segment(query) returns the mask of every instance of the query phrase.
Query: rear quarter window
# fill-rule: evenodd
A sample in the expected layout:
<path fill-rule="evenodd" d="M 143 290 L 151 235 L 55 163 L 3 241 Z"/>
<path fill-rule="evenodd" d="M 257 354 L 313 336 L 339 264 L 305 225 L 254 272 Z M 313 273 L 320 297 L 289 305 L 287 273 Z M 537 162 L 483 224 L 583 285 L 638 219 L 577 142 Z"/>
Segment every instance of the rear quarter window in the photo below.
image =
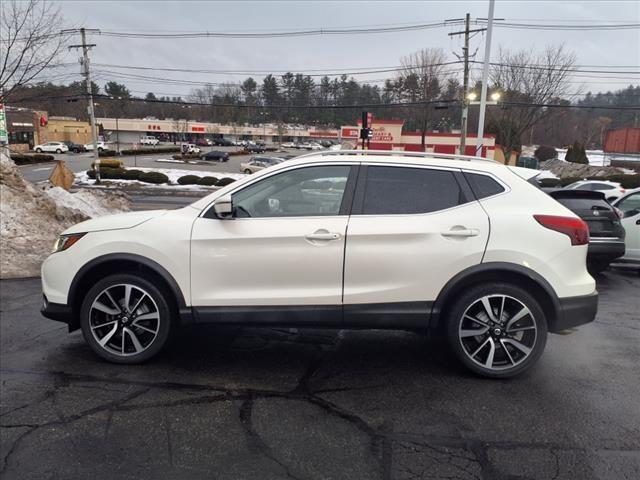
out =
<path fill-rule="evenodd" d="M 504 192 L 505 188 L 492 178 L 486 175 L 464 172 L 465 177 L 469 183 L 477 199 L 480 199 L 488 197 Z"/>

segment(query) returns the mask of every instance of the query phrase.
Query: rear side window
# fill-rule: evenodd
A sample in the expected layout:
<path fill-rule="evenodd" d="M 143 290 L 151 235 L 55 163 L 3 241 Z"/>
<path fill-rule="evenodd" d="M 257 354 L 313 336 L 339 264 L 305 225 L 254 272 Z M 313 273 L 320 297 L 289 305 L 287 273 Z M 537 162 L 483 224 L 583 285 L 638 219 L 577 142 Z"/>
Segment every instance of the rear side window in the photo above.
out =
<path fill-rule="evenodd" d="M 480 199 L 495 195 L 504 191 L 505 191 L 504 187 L 497 182 L 492 178 L 486 175 L 464 172 L 464 176 L 468 181 L 477 199 Z"/>
<path fill-rule="evenodd" d="M 432 212 L 454 207 L 467 201 L 453 173 L 449 171 L 433 170 L 420 168 L 368 166 L 362 208 L 362 214 L 414 214 Z"/>

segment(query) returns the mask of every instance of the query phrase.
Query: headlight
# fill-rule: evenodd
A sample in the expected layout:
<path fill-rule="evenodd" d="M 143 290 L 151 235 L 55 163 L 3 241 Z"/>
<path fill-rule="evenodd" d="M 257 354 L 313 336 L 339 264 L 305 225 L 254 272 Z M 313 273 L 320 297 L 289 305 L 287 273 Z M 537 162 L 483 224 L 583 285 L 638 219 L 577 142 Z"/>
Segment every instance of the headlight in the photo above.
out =
<path fill-rule="evenodd" d="M 60 235 L 54 244 L 53 248 L 52 253 L 56 253 L 65 250 L 69 248 L 87 233 L 75 233 L 77 234 Z"/>

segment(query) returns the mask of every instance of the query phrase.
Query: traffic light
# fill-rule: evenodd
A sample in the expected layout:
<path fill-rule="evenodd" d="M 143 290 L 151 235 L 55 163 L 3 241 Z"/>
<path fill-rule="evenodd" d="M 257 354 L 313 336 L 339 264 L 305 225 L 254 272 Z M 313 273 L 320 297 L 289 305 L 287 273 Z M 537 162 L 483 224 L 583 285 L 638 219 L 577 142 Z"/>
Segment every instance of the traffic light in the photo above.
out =
<path fill-rule="evenodd" d="M 369 139 L 373 138 L 373 130 L 370 128 L 362 128 L 360 134 L 360 138 L 364 140 L 365 139 Z"/>

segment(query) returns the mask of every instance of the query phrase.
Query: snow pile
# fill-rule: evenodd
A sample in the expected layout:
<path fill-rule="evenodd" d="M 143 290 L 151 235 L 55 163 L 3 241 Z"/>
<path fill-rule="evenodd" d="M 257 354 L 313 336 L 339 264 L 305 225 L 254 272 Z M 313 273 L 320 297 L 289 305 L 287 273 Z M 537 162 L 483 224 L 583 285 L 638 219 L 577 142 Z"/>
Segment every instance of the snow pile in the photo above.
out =
<path fill-rule="evenodd" d="M 89 191 L 83 190 L 73 194 L 60 187 L 55 187 L 45 191 L 47 195 L 53 199 L 59 205 L 63 205 L 69 209 L 76 211 L 88 217 L 92 218 L 125 211 L 128 211 L 130 203 L 128 198 L 125 193 L 117 192 Z"/>
<path fill-rule="evenodd" d="M 188 175 L 195 175 L 200 177 L 211 176 L 215 177 L 219 179 L 227 177 L 236 180 L 246 177 L 245 173 L 235 173 L 197 170 L 175 169 L 141 168 L 133 168 L 133 169 L 148 172 L 159 172 L 165 174 L 169 179 L 169 184 L 153 184 L 142 182 L 135 180 L 113 179 L 102 179 L 101 188 L 107 185 L 116 186 L 132 186 L 150 188 L 166 188 L 186 190 L 209 190 L 213 188 L 219 188 L 214 186 L 188 185 L 179 185 L 177 182 L 180 177 Z M 75 173 L 75 185 L 90 186 L 95 186 L 95 181 L 89 178 L 85 171 Z"/>
<path fill-rule="evenodd" d="M 128 209 L 128 201 L 120 195 L 111 200 L 111 195 L 97 195 L 87 192 L 72 194 L 58 188 L 51 189 L 50 193 L 37 189 L 30 183 L 23 179 L 14 163 L 2 149 L 0 155 L 0 278 L 11 278 L 39 276 L 41 262 L 48 256 L 59 233 L 72 225 L 99 214 L 113 213 Z M 87 202 L 95 206 L 89 208 Z"/>

